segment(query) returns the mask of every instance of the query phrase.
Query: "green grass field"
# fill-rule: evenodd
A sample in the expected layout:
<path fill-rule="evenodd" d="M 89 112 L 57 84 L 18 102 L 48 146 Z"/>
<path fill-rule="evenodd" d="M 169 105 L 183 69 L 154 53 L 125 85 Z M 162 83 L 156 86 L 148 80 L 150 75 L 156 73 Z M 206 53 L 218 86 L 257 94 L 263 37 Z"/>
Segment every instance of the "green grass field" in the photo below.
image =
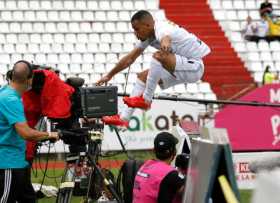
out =
<path fill-rule="evenodd" d="M 63 169 L 48 169 L 44 182 L 44 185 L 50 185 L 58 187 L 59 184 L 63 173 Z M 136 151 L 134 152 L 129 152 L 131 156 L 135 157 L 137 159 L 145 160 L 153 157 L 153 155 L 151 151 L 144 151 L 146 152 L 141 151 L 141 152 Z M 33 170 L 32 175 L 32 182 L 35 183 L 41 183 L 43 178 L 43 173 L 42 169 L 36 169 L 38 170 Z M 240 190 L 241 199 L 241 203 L 250 203 L 251 196 L 252 192 L 251 190 Z M 101 159 L 108 160 L 126 160 L 127 156 L 124 154 L 118 154 L 120 155 L 110 157 L 106 157 Z M 46 197 L 41 199 L 37 202 L 42 203 L 54 203 L 56 199 L 54 198 L 48 198 Z M 73 197 L 71 202 L 74 203 L 78 203 L 82 202 L 82 198 L 80 197 Z M 116 178 L 118 174 L 118 169 L 112 169 L 112 171 Z"/>

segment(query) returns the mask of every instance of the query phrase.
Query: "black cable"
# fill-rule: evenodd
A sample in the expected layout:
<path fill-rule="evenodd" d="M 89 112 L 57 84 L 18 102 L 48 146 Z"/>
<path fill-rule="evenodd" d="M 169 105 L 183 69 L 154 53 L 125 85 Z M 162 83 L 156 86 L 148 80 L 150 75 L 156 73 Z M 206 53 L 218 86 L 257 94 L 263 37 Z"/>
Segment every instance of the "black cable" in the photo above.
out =
<path fill-rule="evenodd" d="M 63 172 L 61 175 L 57 175 L 56 177 L 55 173 L 56 167 L 51 168 L 53 169 L 53 172 L 54 176 L 49 176 L 51 175 L 46 174 L 46 177 L 51 179 L 55 179 L 55 182 L 57 178 L 61 178 L 63 176 Z M 55 164 L 57 161 L 57 156 L 55 159 Z M 58 185 L 57 183 L 56 185 Z"/>
<path fill-rule="evenodd" d="M 57 178 L 62 177 L 62 175 L 56 176 L 56 170 L 57 156 L 55 156 L 53 170 L 52 169 L 53 175 L 53 177 L 48 177 L 50 178 L 54 178 L 54 180 L 57 188 L 58 186 L 59 188 L 59 185 L 57 181 Z M 54 152 L 56 155 L 56 150 L 54 146 Z"/>
<path fill-rule="evenodd" d="M 35 156 L 35 155 L 39 154 L 37 153 L 39 150 L 38 141 L 36 144 L 36 154 L 35 152 L 34 158 L 35 165 L 39 166 L 39 163 L 36 158 L 38 156 Z M 32 168 L 31 167 L 33 175 L 37 178 L 38 176 L 38 170 L 37 166 L 35 169 L 35 173 L 34 174 L 33 162 L 32 160 L 32 166 L 31 164 Z M 42 119 L 41 121 L 42 118 L 37 121 L 40 122 L 39 125 L 39 127 L 37 128 L 41 129 L 42 123 Z M 38 162 L 37 164 L 35 163 Z M 33 65 L 33 62 L 32 63 Z"/>
<path fill-rule="evenodd" d="M 40 173 L 41 171 L 44 175 L 45 171 L 45 168 L 44 170 L 42 166 L 43 162 L 41 162 L 41 156 L 38 156 L 38 168 L 40 169 Z M 48 147 L 49 148 L 51 147 L 47 144 L 42 144 L 39 151 L 40 154 L 43 154 L 41 153 L 40 152 L 42 145 L 44 145 Z M 49 155 L 49 150 L 51 149 L 48 149 L 47 156 L 47 160 L 46 158 L 47 162 L 45 163 L 48 163 Z M 46 166 L 45 167 L 46 169 Z"/>
<path fill-rule="evenodd" d="M 34 159 L 31 165 L 31 169 L 33 176 L 37 178 L 38 176 L 38 170 L 36 166 L 34 169 L 33 164 L 38 165 L 37 163 L 37 159 L 34 158 Z"/>
<path fill-rule="evenodd" d="M 57 176 L 53 175 L 55 176 L 50 176 L 46 174 L 46 177 L 51 179 L 55 179 L 60 178 L 64 175 L 62 174 Z M 40 171 L 43 173 L 44 173 L 43 170 L 42 166 L 41 165 L 41 161 L 40 156 L 38 156 L 39 164 L 38 163 Z M 50 148 L 47 154 L 47 161 L 49 160 Z M 50 147 L 52 143 L 48 143 L 50 144 L 43 144 L 45 145 L 49 147 Z M 66 152 L 65 148 L 65 144 L 64 146 L 64 155 L 65 153 L 66 155 L 65 151 Z M 57 162 L 57 156 L 55 159 L 55 162 Z M 54 173 L 55 171 L 55 166 L 53 169 Z M 65 154 L 65 159 L 64 161 L 65 163 L 66 157 L 66 156 Z M 55 148 L 54 149 L 55 151 Z"/>
<path fill-rule="evenodd" d="M 59 175 L 56 175 L 56 167 L 55 166 L 57 161 L 57 157 L 55 155 L 55 159 L 53 169 L 52 167 L 53 176 L 50 176 L 46 174 L 46 177 L 50 179 L 54 179 L 56 186 L 57 188 L 59 185 L 57 179 L 62 177 L 63 175 L 63 173 Z M 55 148 L 53 149 L 56 151 Z M 54 153 L 56 154 L 56 152 Z"/>
<path fill-rule="evenodd" d="M 45 170 L 43 176 L 43 177 L 39 190 L 38 189 L 37 194 L 40 190 L 41 191 L 46 175 L 48 166 L 49 159 L 50 149 L 50 142 L 49 145 L 48 149 L 47 158 L 45 168 Z"/>
<path fill-rule="evenodd" d="M 56 179 L 59 178 L 60 178 L 64 175 L 62 174 L 57 176 L 53 175 L 55 176 L 50 176 L 47 174 L 49 159 L 50 153 L 51 143 L 47 144 L 44 145 L 48 145 L 48 149 L 46 162 L 45 169 L 43 169 L 41 159 L 40 157 L 42 156 L 38 156 L 38 161 L 39 161 L 38 165 L 40 170 L 43 174 L 43 179 L 41 183 L 41 185 L 39 191 L 40 191 L 45 180 L 45 178 L 54 179 L 55 179 L 56 186 L 58 187 L 58 183 Z M 53 171 L 55 175 L 55 168 L 53 168 Z"/>

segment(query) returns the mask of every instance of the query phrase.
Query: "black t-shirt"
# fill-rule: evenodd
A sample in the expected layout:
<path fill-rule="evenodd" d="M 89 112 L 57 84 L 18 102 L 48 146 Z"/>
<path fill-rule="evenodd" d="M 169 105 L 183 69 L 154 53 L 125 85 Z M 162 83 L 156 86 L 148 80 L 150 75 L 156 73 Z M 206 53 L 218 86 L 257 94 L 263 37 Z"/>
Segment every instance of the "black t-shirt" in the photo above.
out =
<path fill-rule="evenodd" d="M 183 186 L 185 182 L 185 178 L 180 177 L 177 170 L 176 172 L 175 170 L 167 174 L 163 180 L 161 181 L 160 188 L 157 200 L 158 203 L 172 203 L 173 200 L 177 191 Z"/>

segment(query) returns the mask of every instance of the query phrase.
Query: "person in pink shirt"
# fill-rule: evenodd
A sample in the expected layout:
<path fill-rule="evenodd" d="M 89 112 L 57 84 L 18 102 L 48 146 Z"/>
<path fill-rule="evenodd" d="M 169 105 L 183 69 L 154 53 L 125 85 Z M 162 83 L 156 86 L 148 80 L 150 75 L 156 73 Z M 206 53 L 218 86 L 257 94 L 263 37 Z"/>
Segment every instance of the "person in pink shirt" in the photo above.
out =
<path fill-rule="evenodd" d="M 180 202 L 184 186 L 185 180 L 183 176 L 179 174 L 175 168 L 170 165 L 176 155 L 176 145 L 178 141 L 173 135 L 167 132 L 160 132 L 156 137 L 154 141 L 154 150 L 156 159 L 149 160 L 144 163 L 140 168 L 137 173 L 135 178 L 133 192 L 133 203 L 163 203 Z"/>

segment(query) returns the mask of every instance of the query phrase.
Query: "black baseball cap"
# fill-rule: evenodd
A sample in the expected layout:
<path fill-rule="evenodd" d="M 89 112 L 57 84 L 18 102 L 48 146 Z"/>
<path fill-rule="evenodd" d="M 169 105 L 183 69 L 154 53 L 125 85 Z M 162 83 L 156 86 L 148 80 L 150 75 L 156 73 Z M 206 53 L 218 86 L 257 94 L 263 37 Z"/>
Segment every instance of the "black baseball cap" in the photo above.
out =
<path fill-rule="evenodd" d="M 178 139 L 170 133 L 168 132 L 162 132 L 158 134 L 157 135 L 154 140 L 154 150 L 157 151 L 164 151 L 172 149 L 172 150 L 175 149 L 176 144 L 178 143 Z"/>

